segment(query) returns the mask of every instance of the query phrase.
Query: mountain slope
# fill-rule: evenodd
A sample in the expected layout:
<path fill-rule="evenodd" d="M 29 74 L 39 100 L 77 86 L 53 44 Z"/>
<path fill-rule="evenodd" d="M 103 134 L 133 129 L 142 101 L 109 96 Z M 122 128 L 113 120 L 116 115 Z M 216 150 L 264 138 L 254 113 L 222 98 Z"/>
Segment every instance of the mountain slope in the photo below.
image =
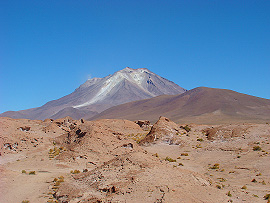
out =
<path fill-rule="evenodd" d="M 270 118 L 270 100 L 239 93 L 231 90 L 219 89 L 202 87 L 198 87 L 179 95 L 164 95 L 139 101 L 131 102 L 110 108 L 90 119 L 92 120 L 106 118 L 118 118 L 131 120 L 146 119 L 144 120 L 156 121 L 160 115 L 169 117 L 169 118 L 176 122 L 212 123 L 223 123 L 238 122 L 242 121 L 247 122 L 269 122 Z"/>
<path fill-rule="evenodd" d="M 160 95 L 167 94 L 171 95 L 180 94 L 186 91 L 185 89 L 166 79 L 161 77 L 150 71 L 144 68 L 136 69 L 128 68 L 128 67 L 104 78 L 95 78 L 88 80 L 72 93 L 59 99 L 51 101 L 40 107 L 16 112 L 14 111 L 4 112 L 1 116 L 16 118 L 38 119 L 53 118 L 59 118 L 63 116 L 70 116 L 77 119 L 86 115 L 90 117 L 110 107 L 132 101 L 150 98 Z"/>

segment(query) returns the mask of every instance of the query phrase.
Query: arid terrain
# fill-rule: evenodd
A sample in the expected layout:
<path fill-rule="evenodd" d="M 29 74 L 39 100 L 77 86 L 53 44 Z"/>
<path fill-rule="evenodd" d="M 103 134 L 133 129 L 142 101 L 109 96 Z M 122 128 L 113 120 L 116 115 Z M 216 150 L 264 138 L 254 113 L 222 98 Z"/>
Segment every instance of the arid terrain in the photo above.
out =
<path fill-rule="evenodd" d="M 160 115 L 166 116 L 175 122 L 180 123 L 212 124 L 249 123 L 265 123 L 270 121 L 270 100 L 240 93 L 226 89 L 222 89 L 202 87 L 198 87 L 177 95 L 164 95 L 142 100 L 130 102 L 112 107 L 89 119 L 91 120 L 104 119 L 122 119 L 135 120 L 139 118 L 144 120 L 148 120 L 152 122 L 156 122 Z"/>
<path fill-rule="evenodd" d="M 0 164 L 0 203 L 13 202 L 122 202 L 220 202 L 269 202 L 270 186 L 270 127 L 269 123 L 259 124 L 236 124 L 206 125 L 174 123 L 168 118 L 160 117 L 155 125 L 144 121 L 132 121 L 116 119 L 107 119 L 94 121 L 74 120 L 69 117 L 55 120 L 49 119 L 43 120 L 14 119 L 2 117 L 0 121 L 0 145 L 1 149 Z"/>
<path fill-rule="evenodd" d="M 160 95 L 173 95 L 180 94 L 186 91 L 185 89 L 170 81 L 152 72 L 145 68 L 131 69 L 133 68 L 126 67 L 126 68 L 118 71 L 111 75 L 109 75 L 103 78 L 93 78 L 88 80 L 77 88 L 74 92 L 58 99 L 50 101 L 42 106 L 35 108 L 27 109 L 19 111 L 8 111 L 0 114 L 0 117 L 21 118 L 36 120 L 35 119 L 43 120 L 47 118 L 55 119 L 70 116 L 75 119 L 86 118 L 90 118 L 110 107 L 125 103 L 127 102 L 150 98 Z"/>

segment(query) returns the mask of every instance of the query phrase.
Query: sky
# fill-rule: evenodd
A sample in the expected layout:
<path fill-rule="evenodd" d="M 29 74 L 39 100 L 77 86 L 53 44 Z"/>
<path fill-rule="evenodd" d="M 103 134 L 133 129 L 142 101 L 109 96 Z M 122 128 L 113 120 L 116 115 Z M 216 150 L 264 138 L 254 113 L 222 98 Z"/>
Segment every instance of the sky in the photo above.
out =
<path fill-rule="evenodd" d="M 71 93 L 80 85 L 90 78 L 95 77 L 104 77 L 126 67 L 135 68 L 146 68 L 188 90 L 201 86 L 228 89 L 255 96 L 270 99 L 270 0 L 264 0 L 153 0 L 57 0 L 10 0 L 6 1 L 2 0 L 0 4 L 0 113 L 10 110 L 20 110 L 37 107 Z"/>

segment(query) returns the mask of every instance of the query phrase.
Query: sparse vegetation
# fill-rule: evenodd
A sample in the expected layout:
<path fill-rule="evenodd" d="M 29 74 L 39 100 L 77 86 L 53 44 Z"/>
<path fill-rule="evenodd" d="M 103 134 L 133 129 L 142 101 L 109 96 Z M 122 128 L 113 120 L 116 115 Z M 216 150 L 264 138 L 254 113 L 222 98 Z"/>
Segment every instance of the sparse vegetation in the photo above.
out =
<path fill-rule="evenodd" d="M 192 131 L 191 130 L 191 128 L 187 125 L 185 126 L 181 126 L 179 127 L 187 131 L 188 132 Z"/>
<path fill-rule="evenodd" d="M 252 182 L 256 183 L 257 181 L 258 180 L 254 179 L 250 182 Z"/>
<path fill-rule="evenodd" d="M 228 181 L 226 179 L 222 178 L 218 178 L 220 182 L 223 182 Z"/>
<path fill-rule="evenodd" d="M 232 197 L 232 195 L 230 191 L 228 191 L 227 196 Z"/>
<path fill-rule="evenodd" d="M 61 148 L 54 147 L 54 148 L 49 150 L 49 158 L 52 159 L 57 156 L 62 152 L 65 151 L 64 147 L 59 147 Z"/>
<path fill-rule="evenodd" d="M 29 175 L 36 175 L 36 172 L 35 171 L 31 171 L 30 170 Z"/>
<path fill-rule="evenodd" d="M 53 190 L 53 192 L 49 192 L 48 195 L 53 195 L 51 196 L 50 196 L 48 201 L 47 202 L 59 203 L 57 202 L 59 201 L 54 198 L 53 193 L 57 192 L 61 183 L 64 182 L 64 178 L 65 177 L 61 176 L 57 178 L 54 178 L 53 181 L 54 183 L 51 189 Z"/>
<path fill-rule="evenodd" d="M 29 201 L 27 200 L 23 200 L 22 203 L 29 203 Z"/>
<path fill-rule="evenodd" d="M 151 156 L 159 157 L 160 156 L 156 153 Z"/>
<path fill-rule="evenodd" d="M 265 200 L 269 200 L 270 198 L 270 194 L 266 194 L 264 197 Z"/>
<path fill-rule="evenodd" d="M 47 203 L 58 203 L 58 201 L 56 200 L 48 200 Z"/>
<path fill-rule="evenodd" d="M 253 149 L 253 151 L 261 151 L 262 150 L 260 146 L 254 146 Z"/>
<path fill-rule="evenodd" d="M 176 162 L 176 160 L 169 157 L 166 157 L 165 160 L 171 162 Z"/>
<path fill-rule="evenodd" d="M 144 133 L 139 133 L 135 135 L 133 133 L 126 136 L 134 140 L 135 141 L 137 142 L 135 143 L 140 143 L 141 140 L 145 138 L 148 133 L 149 132 Z"/>
<path fill-rule="evenodd" d="M 250 124 L 242 126 L 240 124 L 220 125 L 217 135 L 210 140 L 200 134 L 202 128 L 209 127 L 193 124 L 189 137 L 183 136 L 178 140 L 173 140 L 175 145 L 165 144 L 160 138 L 157 144 L 137 150 L 127 150 L 123 148 L 135 142 L 124 136 L 131 133 L 130 129 L 113 131 L 109 125 L 111 121 L 106 121 L 106 127 L 101 126 L 102 121 L 94 123 L 89 122 L 89 126 L 96 125 L 101 128 L 95 128 L 83 142 L 73 143 L 75 132 L 71 132 L 69 138 L 66 132 L 56 140 L 57 144 L 53 147 L 51 139 L 61 132 L 57 130 L 55 135 L 51 133 L 47 135 L 43 134 L 43 144 L 33 150 L 33 154 L 29 144 L 36 134 L 37 127 L 33 128 L 33 136 L 25 138 L 18 137 L 18 142 L 24 138 L 26 158 L 22 157 L 21 162 L 16 162 L 16 155 L 13 163 L 14 167 L 6 166 L 14 172 L 7 173 L 7 181 L 13 179 L 12 186 L 20 184 L 20 179 L 24 179 L 30 183 L 28 188 L 22 188 L 24 192 L 35 190 L 39 192 L 32 197 L 25 195 L 18 201 L 37 199 L 38 196 L 51 202 L 62 201 L 79 201 L 85 199 L 91 192 L 93 188 L 85 187 L 91 184 L 99 194 L 95 200 L 106 201 L 112 197 L 112 193 L 121 194 L 122 188 L 122 181 L 134 184 L 140 179 L 145 181 L 142 185 L 145 189 L 144 194 L 149 189 L 152 193 L 139 195 L 138 197 L 154 198 L 171 191 L 172 201 L 180 201 L 177 197 L 181 189 L 176 187 L 180 182 L 189 184 L 181 184 L 184 190 L 192 190 L 192 185 L 197 185 L 198 192 L 209 191 L 197 197 L 194 192 L 194 198 L 200 198 L 202 202 L 209 200 L 209 194 L 217 202 L 222 202 L 230 200 L 237 201 L 268 202 L 263 197 L 267 192 L 270 184 L 267 176 L 269 165 L 267 161 L 268 156 L 259 157 L 264 149 L 269 151 L 267 128 L 261 125 Z M 126 189 L 123 197 L 131 193 L 134 197 L 134 201 L 145 201 L 135 197 L 139 191 L 134 187 Z M 163 176 L 169 177 L 175 173 L 174 181 L 167 183 Z M 263 149 L 257 152 L 252 150 L 255 145 Z M 64 149 L 61 145 L 67 147 L 68 153 L 60 154 Z M 86 126 L 76 126 L 85 130 L 93 130 Z M 191 149 L 201 144 L 204 149 Z M 49 161 L 49 154 L 58 159 Z M 64 130 L 70 131 L 68 122 L 67 126 L 63 126 Z M 31 184 L 35 180 L 40 180 L 38 184 Z M 239 152 L 239 146 L 243 146 L 243 151 Z M 179 133 L 187 132 L 180 128 Z M 109 178 L 117 176 L 116 181 Z M 137 132 L 145 133 L 141 130 L 134 133 L 134 138 Z M 260 141 L 260 144 L 254 144 L 254 141 Z M 183 202 L 188 195 L 183 195 Z M 86 195 L 79 197 L 84 191 Z M 63 177 L 58 177 L 65 174 L 65 182 Z M 241 129 L 247 130 L 243 134 Z M 143 175 L 137 172 L 144 171 Z M 133 127 L 129 122 L 127 126 Z M 94 185 L 97 180 L 99 185 Z M 24 144 L 20 149 L 24 150 Z M 199 178 L 193 178 L 192 174 Z M 149 150 L 148 155 L 145 149 Z M 45 159 L 41 163 L 41 158 Z M 151 170 L 154 166 L 156 170 Z M 29 172 L 34 176 L 29 176 Z M 78 183 L 83 187 L 78 187 Z"/>
<path fill-rule="evenodd" d="M 75 171 L 71 170 L 70 173 L 75 174 L 81 173 L 80 172 L 80 170 L 73 170 Z"/>
<path fill-rule="evenodd" d="M 221 166 L 217 163 L 215 164 L 211 167 L 209 168 L 212 169 L 219 169 L 220 167 Z"/>
<path fill-rule="evenodd" d="M 240 189 L 242 189 L 246 190 L 247 188 L 247 186 L 245 185 Z"/>
<path fill-rule="evenodd" d="M 219 189 L 223 188 L 219 185 L 217 185 L 215 186 Z"/>

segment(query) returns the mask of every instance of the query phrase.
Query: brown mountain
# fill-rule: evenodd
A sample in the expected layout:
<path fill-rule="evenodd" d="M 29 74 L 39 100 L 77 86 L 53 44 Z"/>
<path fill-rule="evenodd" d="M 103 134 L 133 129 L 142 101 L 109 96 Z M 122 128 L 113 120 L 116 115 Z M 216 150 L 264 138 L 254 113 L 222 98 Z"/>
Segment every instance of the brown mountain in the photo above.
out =
<path fill-rule="evenodd" d="M 256 97 L 236 92 L 231 90 L 210 88 L 203 87 L 199 87 L 178 95 L 163 95 L 148 99 L 128 103 L 116 106 L 106 110 L 90 119 L 92 120 L 106 118 L 118 118 L 132 120 L 144 119 L 154 122 L 161 116 L 165 116 L 178 123 L 197 123 L 206 124 L 225 123 L 248 122 L 252 122 L 261 123 L 270 122 L 270 100 Z"/>
<path fill-rule="evenodd" d="M 152 72 L 145 68 L 133 69 L 128 67 L 113 74 L 114 75 L 109 75 L 103 78 L 93 78 L 88 80 L 74 91 L 74 92 L 59 99 L 51 101 L 40 107 L 19 111 L 10 111 L 0 114 L 0 117 L 22 118 L 33 119 L 60 118 L 67 116 L 78 119 L 86 116 L 91 117 L 111 107 L 128 102 L 138 100 L 150 98 L 160 95 L 168 94 L 169 95 L 176 95 L 185 92 L 186 90 L 174 83 Z"/>

